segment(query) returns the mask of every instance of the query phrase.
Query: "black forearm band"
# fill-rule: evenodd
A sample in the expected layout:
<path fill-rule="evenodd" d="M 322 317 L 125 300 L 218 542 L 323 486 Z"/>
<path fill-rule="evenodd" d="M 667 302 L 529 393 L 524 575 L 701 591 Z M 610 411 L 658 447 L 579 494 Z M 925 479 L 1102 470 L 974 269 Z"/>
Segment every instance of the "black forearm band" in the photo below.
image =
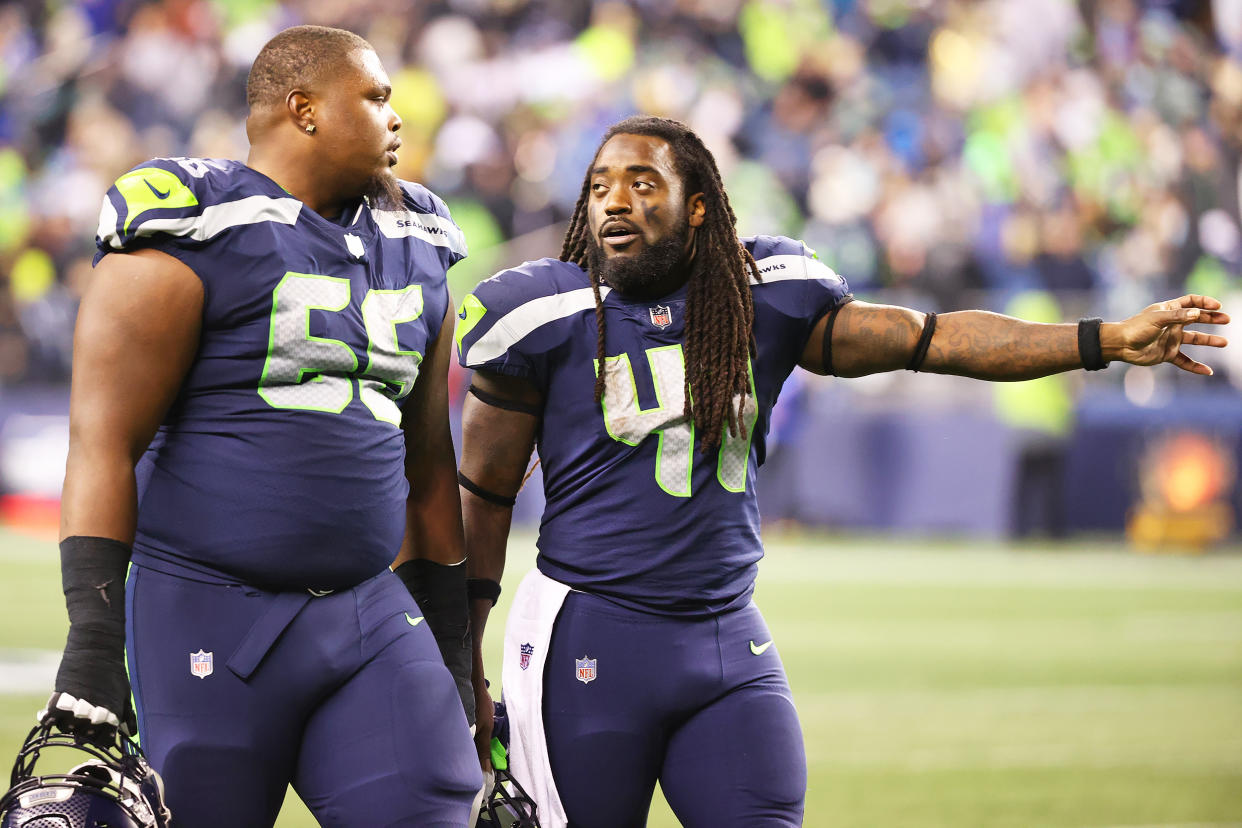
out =
<path fill-rule="evenodd" d="M 466 600 L 466 569 L 464 564 L 450 565 L 440 564 L 427 559 L 416 558 L 407 561 L 393 569 L 418 604 L 431 630 L 440 638 L 443 630 L 459 637 L 467 631 L 469 615 Z"/>
<path fill-rule="evenodd" d="M 64 655 L 56 679 L 56 689 L 105 707 L 120 715 L 128 692 L 124 684 L 125 606 L 125 580 L 132 549 L 126 544 L 112 539 L 73 535 L 60 542 L 62 581 L 70 627 Z"/>
<path fill-rule="evenodd" d="M 1108 367 L 1108 363 L 1103 359 L 1100 341 L 1100 326 L 1102 322 L 1102 318 L 1083 318 L 1078 321 L 1077 335 L 1078 349 L 1084 370 L 1093 371 L 1100 370 Z"/>
<path fill-rule="evenodd" d="M 936 313 L 927 312 L 922 332 L 911 358 L 905 369 L 918 372 L 924 361 L 936 327 Z"/>
<path fill-rule="evenodd" d="M 453 676 L 469 722 L 474 724 L 475 712 L 471 683 L 472 653 L 466 583 L 466 568 L 464 564 L 444 565 L 425 559 L 411 559 L 393 569 L 418 605 L 429 628 L 435 638 L 443 659 Z"/>
<path fill-rule="evenodd" d="M 829 312 L 822 343 L 821 358 L 823 368 L 825 375 L 835 375 L 832 359 L 832 334 L 838 314 L 843 307 L 855 299 L 852 295 L 847 295 Z"/>
<path fill-rule="evenodd" d="M 468 388 L 468 392 L 487 405 L 503 409 L 540 417 L 543 407 L 517 400 L 506 399 L 482 390 L 473 385 Z"/>
<path fill-rule="evenodd" d="M 466 583 L 468 599 L 472 601 L 477 600 L 489 600 L 494 607 L 501 592 L 501 586 L 499 582 L 486 578 L 468 578 Z"/>
<path fill-rule="evenodd" d="M 458 474 L 458 481 L 460 485 L 468 491 L 480 498 L 490 503 L 504 507 L 512 507 L 516 502 L 516 496 L 506 496 L 495 493 L 483 488 L 472 481 L 459 471 Z"/>

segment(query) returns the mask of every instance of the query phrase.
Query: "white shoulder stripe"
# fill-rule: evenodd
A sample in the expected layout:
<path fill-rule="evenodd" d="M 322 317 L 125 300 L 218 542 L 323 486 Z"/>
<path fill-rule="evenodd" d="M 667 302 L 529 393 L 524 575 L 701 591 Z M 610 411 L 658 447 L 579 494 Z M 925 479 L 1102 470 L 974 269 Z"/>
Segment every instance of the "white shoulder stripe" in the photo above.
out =
<path fill-rule="evenodd" d="M 411 211 L 391 211 L 372 209 L 372 214 L 382 234 L 389 238 L 415 237 L 430 244 L 448 248 L 463 258 L 467 255 L 467 247 L 463 232 L 450 219 L 431 213 L 423 213 Z"/>
<path fill-rule="evenodd" d="M 107 194 L 103 196 L 103 203 L 101 209 L 99 226 L 97 232 L 97 237 L 102 240 L 107 241 L 110 246 L 113 246 L 113 239 L 119 217 Z"/>
<path fill-rule="evenodd" d="M 295 224 L 302 208 L 302 202 L 291 198 L 274 198 L 257 195 L 231 202 L 209 205 L 199 215 L 180 218 L 152 219 L 144 221 L 135 228 L 135 236 L 150 236 L 157 232 L 163 232 L 173 236 L 205 241 L 233 227 L 270 221 L 287 224 Z M 101 217 L 100 239 L 114 249 L 121 250 L 124 245 L 116 230 L 116 219 L 107 228 L 103 225 L 111 206 L 105 197 L 105 208 Z"/>
<path fill-rule="evenodd" d="M 797 279 L 816 279 L 824 281 L 842 281 L 840 277 L 830 268 L 817 259 L 797 254 L 788 254 L 765 257 L 756 261 L 762 281 L 758 282 L 751 275 L 750 284 L 755 285 L 773 282 Z"/>
<path fill-rule="evenodd" d="M 592 288 L 588 287 L 534 299 L 512 310 L 499 320 L 467 350 L 465 362 L 468 367 L 476 367 L 502 355 L 512 346 L 540 327 L 582 311 L 594 308 L 595 302 Z M 606 297 L 611 288 L 600 286 L 601 298 Z"/>

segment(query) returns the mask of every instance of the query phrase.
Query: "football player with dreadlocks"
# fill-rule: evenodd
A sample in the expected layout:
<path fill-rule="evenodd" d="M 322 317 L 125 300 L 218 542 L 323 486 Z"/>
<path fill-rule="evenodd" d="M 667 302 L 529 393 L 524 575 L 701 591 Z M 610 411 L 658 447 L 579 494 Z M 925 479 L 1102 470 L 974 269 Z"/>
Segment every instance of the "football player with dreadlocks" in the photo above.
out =
<path fill-rule="evenodd" d="M 559 258 L 527 263 L 482 282 L 462 303 L 457 334 L 460 362 L 476 370 L 465 410 L 461 471 L 477 673 L 482 673 L 481 634 L 499 588 L 513 501 L 535 444 L 543 467 L 546 498 L 536 568 L 523 579 L 508 617 L 502 677 L 511 730 L 512 768 L 537 804 L 543 826 L 631 826 L 644 824 L 655 782 L 685 826 L 800 826 L 807 775 L 800 727 L 777 648 L 751 597 L 761 548 L 756 487 L 772 405 L 793 367 L 849 378 L 901 368 L 995 380 L 1021 380 L 1119 360 L 1143 366 L 1168 362 L 1195 374 L 1212 372 L 1180 351 L 1183 344 L 1223 347 L 1224 338 L 1184 329 L 1188 322 L 1223 324 L 1229 320 L 1215 299 L 1195 295 L 1159 303 L 1120 323 L 1037 324 L 978 310 L 936 314 L 852 300 L 846 283 L 800 242 L 778 237 L 741 238 L 714 159 L 694 132 L 674 121 L 638 116 L 609 129 L 589 169 Z"/>

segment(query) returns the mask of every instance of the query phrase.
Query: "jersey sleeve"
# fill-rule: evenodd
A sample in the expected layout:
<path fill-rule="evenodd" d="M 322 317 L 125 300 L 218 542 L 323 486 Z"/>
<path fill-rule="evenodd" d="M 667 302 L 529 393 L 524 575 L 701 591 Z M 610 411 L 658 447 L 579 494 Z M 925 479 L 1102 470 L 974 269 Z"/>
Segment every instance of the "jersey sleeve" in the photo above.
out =
<path fill-rule="evenodd" d="M 760 279 L 753 282 L 755 299 L 782 316 L 800 354 L 816 323 L 826 314 L 853 298 L 846 280 L 818 259 L 814 251 L 802 242 L 782 237 L 758 236 L 749 246 L 756 261 Z"/>
<path fill-rule="evenodd" d="M 201 249 L 230 227 L 262 221 L 276 221 L 291 224 L 296 221 L 302 205 L 294 199 L 254 195 L 242 198 L 233 192 L 230 162 L 181 158 L 175 159 L 157 158 L 142 164 L 118 178 L 104 196 L 97 233 L 95 263 L 108 253 L 129 252 L 144 248 L 155 248 L 184 259 L 187 253 Z"/>
<path fill-rule="evenodd" d="M 568 333 L 566 321 L 580 312 L 594 307 L 593 291 L 588 287 L 575 286 L 572 290 L 558 289 L 557 268 L 577 267 L 552 259 L 544 259 L 501 272 L 479 284 L 462 302 L 458 315 L 456 338 L 459 362 L 464 367 L 526 378 L 542 388 L 546 382 L 549 354 L 564 342 Z"/>

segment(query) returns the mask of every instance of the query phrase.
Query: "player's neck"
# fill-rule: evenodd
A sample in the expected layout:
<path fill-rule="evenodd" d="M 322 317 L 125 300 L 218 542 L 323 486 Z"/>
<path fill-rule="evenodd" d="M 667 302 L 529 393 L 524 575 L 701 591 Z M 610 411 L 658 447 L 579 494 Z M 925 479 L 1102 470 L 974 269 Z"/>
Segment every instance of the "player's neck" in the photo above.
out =
<path fill-rule="evenodd" d="M 266 151 L 258 147 L 252 146 L 246 162 L 249 167 L 270 179 L 292 196 L 326 219 L 337 220 L 351 199 L 341 198 L 339 194 L 330 192 L 323 186 L 322 175 L 317 175 L 317 166 L 293 155 Z"/>

